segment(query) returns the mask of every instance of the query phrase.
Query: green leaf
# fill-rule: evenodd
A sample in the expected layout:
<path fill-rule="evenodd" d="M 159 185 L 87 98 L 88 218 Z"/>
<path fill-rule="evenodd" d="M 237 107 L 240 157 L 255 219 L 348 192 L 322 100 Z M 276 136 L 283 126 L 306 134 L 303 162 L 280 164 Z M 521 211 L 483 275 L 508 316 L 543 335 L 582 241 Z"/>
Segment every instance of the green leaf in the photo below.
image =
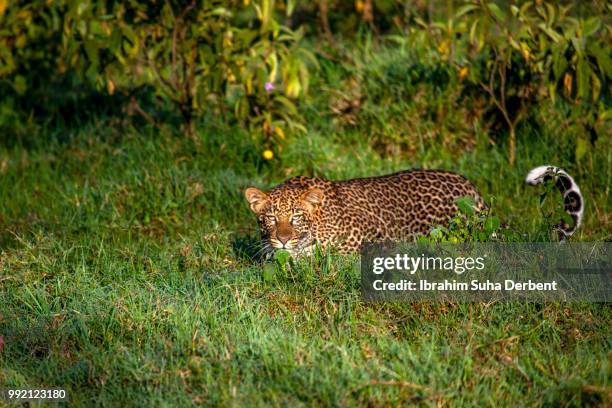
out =
<path fill-rule="evenodd" d="M 557 86 L 555 82 L 552 82 L 548 84 L 548 92 L 553 104 L 556 103 L 556 86 Z"/>
<path fill-rule="evenodd" d="M 461 213 L 468 215 L 473 215 L 474 213 L 475 202 L 473 198 L 468 196 L 464 196 L 466 197 L 461 197 L 456 199 L 455 202 Z"/>
<path fill-rule="evenodd" d="M 431 229 L 429 236 L 434 239 L 441 239 L 444 235 L 443 231 L 439 228 L 437 227 Z"/>
<path fill-rule="evenodd" d="M 286 12 L 286 16 L 291 16 L 291 14 L 292 14 L 296 4 L 296 0 L 287 0 Z"/>
<path fill-rule="evenodd" d="M 547 23 L 549 26 L 553 26 L 555 21 L 556 16 L 555 9 L 553 5 L 549 3 L 545 3 L 548 12 L 547 19 Z"/>
<path fill-rule="evenodd" d="M 120 52 L 122 38 L 121 31 L 118 29 L 113 29 L 110 38 L 107 43 L 107 45 L 112 54 L 117 54 L 115 53 Z"/>
<path fill-rule="evenodd" d="M 305 48 L 301 48 L 297 50 L 296 55 L 300 57 L 305 60 L 309 61 L 311 65 L 315 68 L 319 68 L 319 64 L 314 54 L 309 51 Z"/>
<path fill-rule="evenodd" d="M 558 81 L 565 72 L 567 70 L 568 64 L 567 58 L 565 56 L 565 52 L 567 48 L 567 43 L 559 43 L 552 46 L 552 57 L 553 63 L 552 65 L 555 81 Z"/>
<path fill-rule="evenodd" d="M 454 18 L 458 19 L 464 15 L 471 12 L 472 11 L 478 9 L 478 5 L 472 4 L 466 4 L 459 8 L 455 14 Z"/>
<path fill-rule="evenodd" d="M 489 2 L 488 4 L 487 2 L 487 7 L 489 10 L 495 17 L 499 22 L 503 22 L 505 19 L 505 13 L 501 10 L 497 4 L 493 2 Z"/>
<path fill-rule="evenodd" d="M 578 91 L 577 94 L 578 98 L 584 98 L 588 95 L 589 87 L 589 83 L 591 72 L 591 70 L 587 61 L 585 58 L 579 57 L 577 67 L 576 75 Z"/>
<path fill-rule="evenodd" d="M 536 26 L 550 37 L 554 42 L 560 42 L 563 40 L 563 36 L 558 33 L 553 29 L 549 27 L 544 23 L 540 23 Z"/>
<path fill-rule="evenodd" d="M 270 263 L 268 263 L 264 265 L 262 272 L 262 277 L 265 282 L 270 282 L 274 279 L 276 271 L 275 268 L 274 264 Z"/>
<path fill-rule="evenodd" d="M 609 76 L 612 69 L 612 60 L 610 56 L 609 48 L 605 45 L 598 41 L 590 40 L 592 41 L 587 42 L 586 48 L 587 54 L 595 57 L 599 70 Z"/>
<path fill-rule="evenodd" d="M 601 26 L 601 21 L 599 17 L 595 16 L 594 17 L 588 18 L 584 23 L 584 28 L 583 32 L 585 37 L 587 37 L 597 32 Z"/>
<path fill-rule="evenodd" d="M 496 216 L 491 216 L 486 219 L 485 223 L 485 227 L 486 231 L 490 234 L 498 229 L 500 225 L 500 221 L 498 217 Z"/>
<path fill-rule="evenodd" d="M 576 142 L 575 156 L 577 161 L 579 161 L 585 156 L 588 151 L 589 147 L 589 142 L 583 138 L 578 138 Z"/>
<path fill-rule="evenodd" d="M 279 250 L 275 252 L 274 257 L 275 260 L 280 266 L 284 267 L 284 266 L 288 261 L 291 257 L 291 254 L 287 251 L 283 250 Z"/>
<path fill-rule="evenodd" d="M 96 44 L 92 41 L 85 41 L 84 44 L 84 48 L 86 52 L 86 54 L 91 65 L 93 70 L 96 70 L 98 66 L 99 61 L 98 54 L 98 50 Z"/>
<path fill-rule="evenodd" d="M 476 38 L 477 30 L 480 19 L 475 19 L 470 29 L 469 35 L 470 43 L 474 43 Z"/>
<path fill-rule="evenodd" d="M 275 96 L 275 101 L 277 101 L 283 105 L 291 114 L 296 114 L 298 113 L 297 109 L 295 105 L 289 98 L 279 95 Z"/>
<path fill-rule="evenodd" d="M 417 244 L 424 245 L 429 243 L 430 241 L 427 236 L 419 236 L 417 239 Z"/>
<path fill-rule="evenodd" d="M 598 100 L 601 92 L 601 82 L 597 75 L 594 72 L 591 76 L 591 81 L 592 97 L 593 101 L 594 101 Z"/>
<path fill-rule="evenodd" d="M 533 2 L 527 1 L 529 2 L 525 2 L 520 8 L 519 13 L 523 15 L 527 12 L 527 10 L 533 6 Z"/>
<path fill-rule="evenodd" d="M 26 80 L 24 76 L 20 75 L 18 75 L 14 78 L 13 83 L 13 87 L 15 91 L 16 92 L 20 95 L 24 94 L 26 90 L 27 86 Z"/>
<path fill-rule="evenodd" d="M 221 7 L 214 9 L 211 13 L 211 15 L 218 16 L 222 16 L 228 18 L 232 17 L 232 13 L 228 10 L 226 8 Z"/>

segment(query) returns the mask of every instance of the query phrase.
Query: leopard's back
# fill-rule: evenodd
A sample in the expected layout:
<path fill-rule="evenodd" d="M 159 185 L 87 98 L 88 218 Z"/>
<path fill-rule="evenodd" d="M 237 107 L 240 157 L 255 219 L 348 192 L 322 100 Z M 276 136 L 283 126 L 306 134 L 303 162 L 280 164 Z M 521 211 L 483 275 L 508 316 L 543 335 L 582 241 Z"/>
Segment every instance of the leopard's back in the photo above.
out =
<path fill-rule="evenodd" d="M 479 207 L 483 209 L 483 200 L 473 184 L 461 175 L 447 171 L 427 170 L 411 170 L 384 176 L 353 179 L 325 184 L 333 193 L 330 200 L 324 204 L 317 230 L 322 232 L 318 239 L 322 242 L 340 242 L 340 249 L 350 251 L 357 249 L 363 241 L 392 240 L 406 239 L 416 234 L 426 234 L 433 225 L 445 224 L 459 211 L 455 202 L 458 197 L 471 196 Z"/>

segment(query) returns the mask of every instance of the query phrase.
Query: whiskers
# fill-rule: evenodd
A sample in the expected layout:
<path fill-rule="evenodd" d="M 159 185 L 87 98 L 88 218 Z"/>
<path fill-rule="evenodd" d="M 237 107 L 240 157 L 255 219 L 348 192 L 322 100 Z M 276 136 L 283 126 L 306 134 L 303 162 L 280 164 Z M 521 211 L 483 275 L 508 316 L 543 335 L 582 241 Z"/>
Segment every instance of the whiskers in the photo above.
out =
<path fill-rule="evenodd" d="M 269 259 L 274 251 L 274 249 L 271 244 L 268 240 L 263 240 L 259 242 L 258 247 L 259 247 L 255 253 L 254 255 L 254 259 L 265 260 Z"/>

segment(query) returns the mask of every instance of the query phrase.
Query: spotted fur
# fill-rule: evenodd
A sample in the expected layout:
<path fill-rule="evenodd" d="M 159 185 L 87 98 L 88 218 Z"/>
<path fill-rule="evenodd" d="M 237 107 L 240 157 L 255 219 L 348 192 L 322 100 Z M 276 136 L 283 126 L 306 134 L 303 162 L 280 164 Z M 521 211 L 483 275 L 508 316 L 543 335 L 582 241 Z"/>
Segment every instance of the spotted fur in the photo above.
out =
<path fill-rule="evenodd" d="M 407 240 L 416 235 L 427 234 L 432 226 L 446 224 L 458 211 L 456 198 L 468 196 L 474 199 L 477 211 L 485 208 L 482 197 L 471 182 L 459 174 L 437 170 L 411 170 L 384 176 L 353 179 L 342 181 L 332 181 L 321 178 L 298 177 L 292 178 L 265 193 L 255 188 L 247 188 L 245 195 L 250 207 L 257 217 L 263 240 L 263 252 L 269 252 L 278 249 L 285 249 L 294 254 L 310 253 L 315 244 L 325 247 L 333 245 L 342 253 L 356 252 L 364 241 Z M 570 176 L 574 192 L 579 191 Z"/>

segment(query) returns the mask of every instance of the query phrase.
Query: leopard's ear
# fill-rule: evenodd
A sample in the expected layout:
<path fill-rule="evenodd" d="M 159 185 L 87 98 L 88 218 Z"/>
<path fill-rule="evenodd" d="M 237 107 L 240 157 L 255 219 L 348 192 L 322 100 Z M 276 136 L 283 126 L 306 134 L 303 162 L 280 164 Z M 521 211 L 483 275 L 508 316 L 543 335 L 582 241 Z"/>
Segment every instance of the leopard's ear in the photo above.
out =
<path fill-rule="evenodd" d="M 245 191 L 245 195 L 246 199 L 249 203 L 250 207 L 253 212 L 258 213 L 263 209 L 266 204 L 268 200 L 268 196 L 261 191 L 255 188 L 247 188 Z"/>
<path fill-rule="evenodd" d="M 323 191 L 317 188 L 311 188 L 304 193 L 301 198 L 305 206 L 310 210 L 314 209 L 318 205 L 322 203 L 324 196 Z"/>

